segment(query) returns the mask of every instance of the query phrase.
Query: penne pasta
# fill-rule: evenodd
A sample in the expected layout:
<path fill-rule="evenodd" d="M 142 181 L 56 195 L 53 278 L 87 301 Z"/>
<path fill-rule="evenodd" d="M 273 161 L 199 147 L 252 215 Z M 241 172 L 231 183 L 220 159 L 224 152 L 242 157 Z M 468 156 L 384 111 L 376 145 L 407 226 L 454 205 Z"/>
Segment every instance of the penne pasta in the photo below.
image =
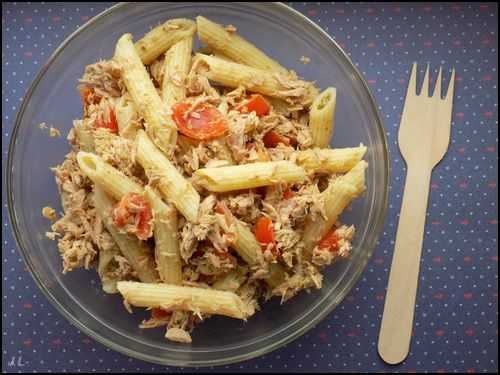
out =
<path fill-rule="evenodd" d="M 137 237 L 119 232 L 111 221 L 111 212 L 114 202 L 108 197 L 103 189 L 96 185 L 94 191 L 92 198 L 95 207 L 105 226 L 118 246 L 122 254 L 129 262 L 131 266 L 137 273 L 139 279 L 143 282 L 157 282 L 159 278 L 155 266 L 154 259 L 146 242 L 138 240 Z"/>
<path fill-rule="evenodd" d="M 336 89 L 333 87 L 329 87 L 314 99 L 309 111 L 309 126 L 314 146 L 321 148 L 329 147 L 334 129 L 334 114 L 336 106 Z"/>
<path fill-rule="evenodd" d="M 303 237 L 303 241 L 305 245 L 305 254 L 310 256 L 316 244 L 331 228 L 336 222 L 338 217 L 342 212 L 351 202 L 355 198 L 361 194 L 364 190 L 364 186 L 365 180 L 364 175 L 364 171 L 367 166 L 366 161 L 360 161 L 346 174 L 334 179 L 330 183 L 326 190 L 321 193 L 324 203 L 326 218 L 319 218 L 313 221 L 308 218 L 305 225 Z"/>
<path fill-rule="evenodd" d="M 295 157 L 295 162 L 306 170 L 307 173 L 347 173 L 361 160 L 366 152 L 366 146 L 360 145 L 359 147 L 330 149 L 320 149 L 318 148 L 305 150 L 296 152 Z"/>
<path fill-rule="evenodd" d="M 221 25 L 214 22 L 202 16 L 196 17 L 198 38 L 208 45 L 214 52 L 218 52 L 232 60 L 239 63 L 264 70 L 283 73 L 287 73 L 287 69 L 282 66 L 276 61 L 271 58 L 254 45 L 235 33 L 229 31 Z"/>
<path fill-rule="evenodd" d="M 261 246 L 256 239 L 249 227 L 239 220 L 235 219 L 235 223 L 236 237 L 235 241 L 232 246 L 238 254 L 247 264 L 251 265 L 260 264 L 264 262 L 262 254 Z"/>
<path fill-rule="evenodd" d="M 205 75 L 208 79 L 228 87 L 235 88 L 242 86 L 251 91 L 278 98 L 301 102 L 304 105 L 309 105 L 317 95 L 317 90 L 311 83 L 270 71 L 256 68 L 241 64 L 227 61 L 213 56 L 209 56 L 200 54 L 196 54 L 193 64 L 193 69 L 199 70 L 199 73 Z"/>
<path fill-rule="evenodd" d="M 117 283 L 117 288 L 122 295 L 126 303 L 137 307 L 160 308 L 169 311 L 190 311 L 196 314 L 216 314 L 245 320 L 255 312 L 252 306 L 243 302 L 241 298 L 232 292 L 193 287 L 181 286 L 165 284 L 156 284 L 121 281 Z"/>
<path fill-rule="evenodd" d="M 138 116 L 137 110 L 133 101 L 130 95 L 124 95 L 117 100 L 114 108 L 116 116 L 118 128 L 118 132 L 121 137 L 131 140 L 135 139 L 136 134 L 138 130 L 142 128 Z"/>
<path fill-rule="evenodd" d="M 161 198 L 157 195 L 151 187 L 146 186 L 145 191 L 145 196 L 148 200 L 152 208 L 154 220 L 155 260 L 157 265 L 157 269 L 161 280 L 166 283 L 170 284 L 179 285 L 182 283 L 182 264 L 179 249 L 179 245 L 177 235 L 177 212 L 174 208 L 164 203 Z"/>
<path fill-rule="evenodd" d="M 184 216 L 188 220 L 192 222 L 196 222 L 198 218 L 198 210 L 200 202 L 200 196 L 189 181 L 186 180 L 182 175 L 168 159 L 153 143 L 144 131 L 138 131 L 136 139 L 136 156 L 137 160 L 145 170 L 150 180 L 154 179 L 157 181 L 158 189 L 164 198 L 175 205 L 175 206 Z"/>
<path fill-rule="evenodd" d="M 202 168 L 194 172 L 195 181 L 200 185 L 206 189 L 213 192 L 224 192 L 236 190 L 252 188 L 280 183 L 293 183 L 305 180 L 305 173 L 304 169 L 289 161 L 278 161 L 276 162 L 262 162 L 215 168 Z"/>
<path fill-rule="evenodd" d="M 193 39 L 189 36 L 179 41 L 170 48 L 166 53 L 163 67 L 164 71 L 162 85 L 162 99 L 168 110 L 176 103 L 185 99 L 186 95 L 185 79 L 190 70 Z"/>
<path fill-rule="evenodd" d="M 196 31 L 196 23 L 188 19 L 180 18 L 178 19 L 172 19 L 154 28 L 147 33 L 139 40 L 135 43 L 135 47 L 140 58 L 143 64 L 148 65 L 161 55 L 177 42 L 187 37 L 192 37 Z"/>
<path fill-rule="evenodd" d="M 143 192 L 143 188 L 120 171 L 107 163 L 100 157 L 96 154 L 80 151 L 77 155 L 77 160 L 80 168 L 84 174 L 92 180 L 95 184 L 100 186 L 104 191 L 114 199 L 119 200 L 129 193 L 137 193 L 139 194 Z"/>
<path fill-rule="evenodd" d="M 137 109 L 144 119 L 146 130 L 156 144 L 162 151 L 168 155 L 172 153 L 176 143 L 177 133 L 177 129 L 173 120 L 166 110 L 147 71 L 146 70 L 133 44 L 131 34 L 125 34 L 117 42 L 114 59 L 122 67 L 122 79 L 134 102 Z"/>

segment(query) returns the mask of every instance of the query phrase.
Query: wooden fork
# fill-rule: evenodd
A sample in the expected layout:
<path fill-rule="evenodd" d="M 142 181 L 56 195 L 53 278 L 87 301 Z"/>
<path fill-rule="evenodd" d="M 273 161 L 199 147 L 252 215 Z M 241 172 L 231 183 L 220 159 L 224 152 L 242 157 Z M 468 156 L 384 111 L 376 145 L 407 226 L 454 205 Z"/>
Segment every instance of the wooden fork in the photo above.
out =
<path fill-rule="evenodd" d="M 427 66 L 420 95 L 416 94 L 416 75 L 417 67 L 415 62 L 412 69 L 398 135 L 399 148 L 407 166 L 407 174 L 390 274 L 378 344 L 378 351 L 383 360 L 390 364 L 397 364 L 404 360 L 409 351 L 414 314 L 416 294 L 431 174 L 433 168 L 443 158 L 449 146 L 455 71 L 452 72 L 445 99 L 441 99 L 441 71 L 440 67 L 433 95 L 429 97 L 429 66 Z"/>

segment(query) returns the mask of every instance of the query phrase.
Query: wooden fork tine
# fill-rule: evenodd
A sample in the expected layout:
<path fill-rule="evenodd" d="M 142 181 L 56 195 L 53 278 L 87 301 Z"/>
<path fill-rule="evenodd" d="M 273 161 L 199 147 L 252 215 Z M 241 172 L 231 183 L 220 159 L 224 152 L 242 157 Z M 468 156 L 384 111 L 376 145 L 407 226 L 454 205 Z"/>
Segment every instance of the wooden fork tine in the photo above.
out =
<path fill-rule="evenodd" d="M 446 93 L 444 101 L 451 103 L 449 104 L 451 105 L 453 98 L 454 89 L 455 73 L 455 69 L 453 68 L 449 83 L 447 92 Z"/>
<path fill-rule="evenodd" d="M 438 73 L 434 90 L 432 96 L 434 98 L 441 99 L 441 89 L 442 71 L 442 67 L 440 67 Z"/>
<path fill-rule="evenodd" d="M 418 63 L 414 62 L 411 69 L 410 78 L 408 85 L 406 98 L 405 103 L 407 102 L 408 98 L 416 96 L 416 80 L 417 64 Z"/>
<path fill-rule="evenodd" d="M 425 73 L 424 78 L 419 95 L 425 94 L 425 96 L 429 96 L 429 90 L 430 92 L 429 83 L 429 63 L 427 63 L 427 67 Z"/>

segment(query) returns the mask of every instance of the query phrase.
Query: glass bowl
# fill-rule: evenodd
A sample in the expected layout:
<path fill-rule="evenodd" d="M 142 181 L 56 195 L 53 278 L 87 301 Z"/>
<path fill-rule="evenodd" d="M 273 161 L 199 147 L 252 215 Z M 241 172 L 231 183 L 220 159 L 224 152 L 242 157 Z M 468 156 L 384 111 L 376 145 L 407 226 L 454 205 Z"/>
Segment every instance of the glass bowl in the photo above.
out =
<path fill-rule="evenodd" d="M 374 249 L 377 236 L 382 228 L 387 206 L 389 169 L 387 145 L 380 117 L 373 99 L 363 78 L 343 51 L 323 30 L 299 13 L 280 3 L 127 3 L 116 5 L 87 22 L 62 43 L 36 77 L 25 97 L 16 120 L 8 155 L 7 180 L 9 213 L 18 246 L 32 275 L 49 300 L 67 319 L 81 330 L 106 346 L 130 356 L 156 363 L 180 366 L 211 366 L 231 363 L 259 356 L 283 345 L 309 330 L 338 305 L 357 281 Z M 182 17 L 193 18 L 200 14 L 221 23 L 235 25 L 240 33 L 281 63 L 308 80 L 315 80 L 321 89 L 331 85 L 337 88 L 336 126 L 332 147 L 357 146 L 360 142 L 368 146 L 366 158 L 370 165 L 366 175 L 367 194 L 355 201 L 342 217 L 343 222 L 356 225 L 357 229 L 351 259 L 341 261 L 326 269 L 323 288 L 309 293 L 303 292 L 282 306 L 277 298 L 263 305 L 263 309 L 245 323 L 234 319 L 214 317 L 199 325 L 193 333 L 193 343 L 189 345 L 172 343 L 163 338 L 163 329 L 141 330 L 137 325 L 147 314 L 141 309 L 136 309 L 133 315 L 123 309 L 121 296 L 103 294 L 95 271 L 76 270 L 63 276 L 60 257 L 55 243 L 47 239 L 44 234 L 49 228 L 49 223 L 41 214 L 42 207 L 51 206 L 61 210 L 53 174 L 49 168 L 61 162 L 70 148 L 65 138 L 51 138 L 37 126 L 43 121 L 59 129 L 66 136 L 72 125 L 72 120 L 81 117 L 81 102 L 75 86 L 86 65 L 112 56 L 117 39 L 124 33 L 131 32 L 137 38 L 166 19 Z M 306 65 L 300 62 L 301 55 L 312 60 Z"/>

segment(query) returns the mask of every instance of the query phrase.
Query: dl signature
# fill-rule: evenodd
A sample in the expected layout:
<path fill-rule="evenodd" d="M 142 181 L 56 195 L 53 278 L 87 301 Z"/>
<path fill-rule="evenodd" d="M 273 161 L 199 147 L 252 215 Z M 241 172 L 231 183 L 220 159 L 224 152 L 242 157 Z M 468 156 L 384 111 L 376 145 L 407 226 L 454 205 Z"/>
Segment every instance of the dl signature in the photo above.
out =
<path fill-rule="evenodd" d="M 19 357 L 13 356 L 12 356 L 11 360 L 6 364 L 10 367 L 24 367 L 29 362 L 24 362 L 22 356 L 17 356 Z"/>

